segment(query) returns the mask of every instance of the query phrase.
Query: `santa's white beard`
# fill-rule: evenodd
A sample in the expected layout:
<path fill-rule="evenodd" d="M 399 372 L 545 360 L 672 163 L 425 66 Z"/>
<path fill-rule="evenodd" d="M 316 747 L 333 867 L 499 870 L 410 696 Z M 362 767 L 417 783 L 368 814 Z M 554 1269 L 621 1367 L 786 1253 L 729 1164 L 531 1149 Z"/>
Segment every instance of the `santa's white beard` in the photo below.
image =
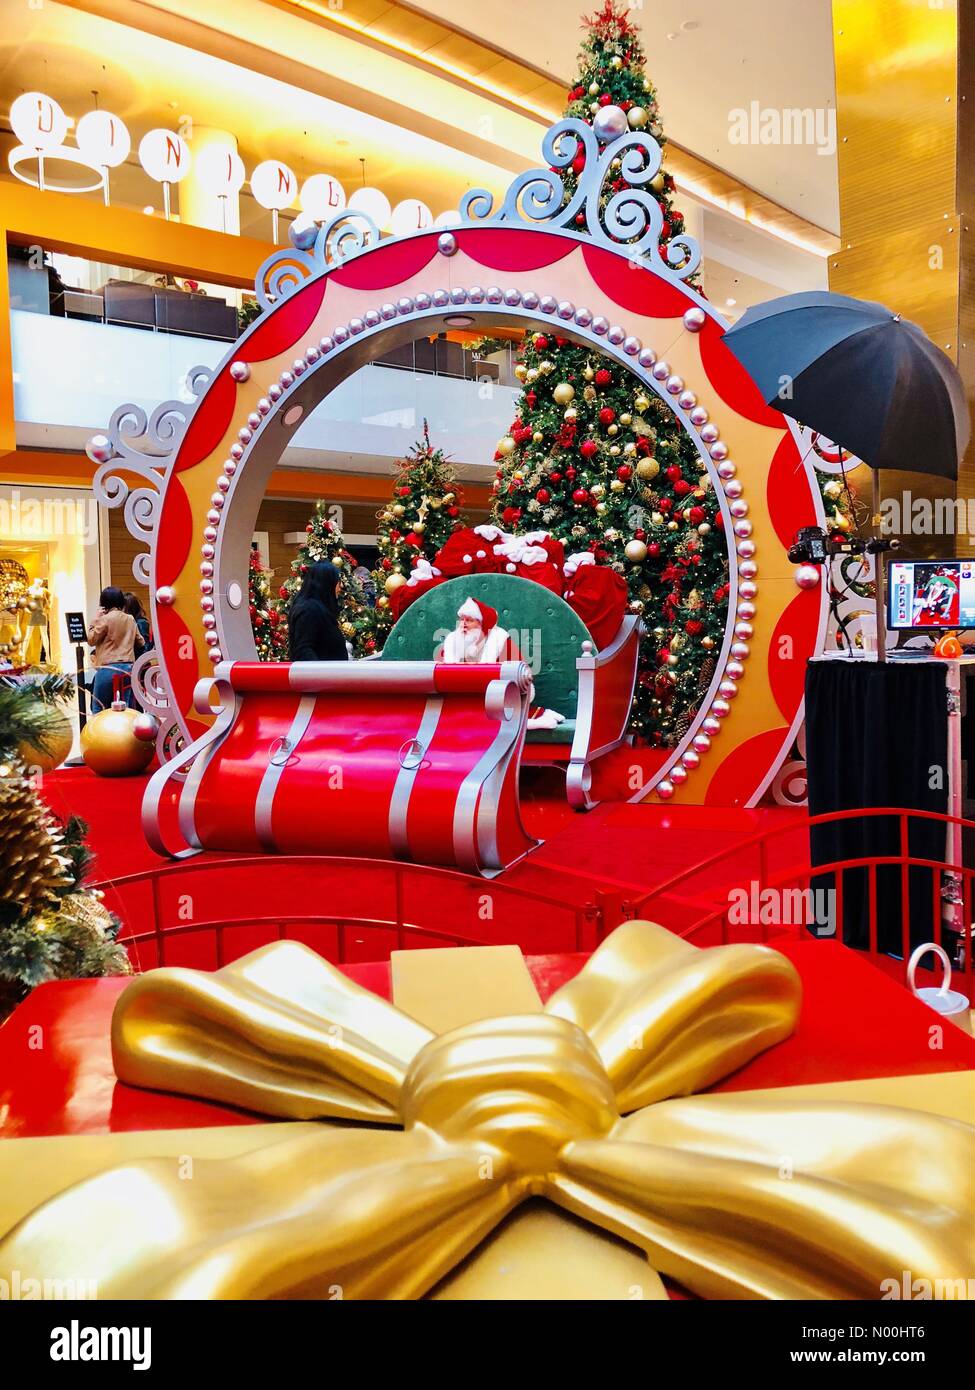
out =
<path fill-rule="evenodd" d="M 477 663 L 485 646 L 486 635 L 481 627 L 476 627 L 460 633 L 462 648 L 462 661 Z"/>

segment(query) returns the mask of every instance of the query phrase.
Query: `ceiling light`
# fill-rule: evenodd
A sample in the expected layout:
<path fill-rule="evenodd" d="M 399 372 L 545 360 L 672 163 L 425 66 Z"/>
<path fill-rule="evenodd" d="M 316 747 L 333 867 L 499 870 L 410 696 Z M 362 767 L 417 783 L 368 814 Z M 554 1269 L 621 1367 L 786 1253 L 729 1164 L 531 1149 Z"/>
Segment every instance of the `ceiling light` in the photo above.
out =
<path fill-rule="evenodd" d="M 143 213 L 149 216 L 153 215 L 155 210 L 152 205 L 148 205 L 143 208 Z"/>
<path fill-rule="evenodd" d="M 734 307 L 737 303 L 737 299 L 728 297 L 725 302 L 727 307 Z"/>
<path fill-rule="evenodd" d="M 473 316 L 465 314 L 454 314 L 445 317 L 444 322 L 447 325 L 454 328 L 465 328 L 471 326 L 474 322 Z"/>

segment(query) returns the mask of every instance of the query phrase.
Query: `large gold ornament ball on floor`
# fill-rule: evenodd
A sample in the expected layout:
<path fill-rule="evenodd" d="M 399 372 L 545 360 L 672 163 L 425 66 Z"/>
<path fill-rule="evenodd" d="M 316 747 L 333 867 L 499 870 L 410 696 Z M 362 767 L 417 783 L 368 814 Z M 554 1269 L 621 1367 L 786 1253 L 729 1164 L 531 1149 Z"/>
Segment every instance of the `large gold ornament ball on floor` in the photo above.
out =
<path fill-rule="evenodd" d="M 66 713 L 59 709 L 57 713 L 57 721 L 51 728 L 45 738 L 45 752 L 25 742 L 18 746 L 18 758 L 27 768 L 44 773 L 51 772 L 62 764 L 69 755 L 73 740 L 73 732 L 71 723 Z"/>
<path fill-rule="evenodd" d="M 392 573 L 387 578 L 385 582 L 385 588 L 387 595 L 390 595 L 407 582 L 403 574 Z"/>
<path fill-rule="evenodd" d="M 81 750 L 85 765 L 99 776 L 128 776 L 143 772 L 152 760 L 155 750 L 153 743 L 140 740 L 133 731 L 141 712 L 128 708 L 108 708 L 90 718 L 81 733 Z"/>

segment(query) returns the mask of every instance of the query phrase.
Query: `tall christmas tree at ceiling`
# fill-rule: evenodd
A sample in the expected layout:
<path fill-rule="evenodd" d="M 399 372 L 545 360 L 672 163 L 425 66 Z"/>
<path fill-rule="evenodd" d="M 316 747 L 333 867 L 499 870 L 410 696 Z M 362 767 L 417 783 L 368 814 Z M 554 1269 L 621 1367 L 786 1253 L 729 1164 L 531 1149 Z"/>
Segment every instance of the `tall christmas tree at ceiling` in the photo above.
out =
<path fill-rule="evenodd" d="M 588 551 L 626 577 L 633 611 L 641 614 L 646 628 L 631 722 L 632 731 L 656 746 L 672 746 L 680 740 L 712 678 L 724 628 L 728 593 L 726 547 L 719 508 L 702 457 L 668 407 L 622 366 L 546 330 L 528 332 L 517 374 L 524 385 L 517 417 L 498 448 L 494 509 L 497 521 L 512 532 L 547 528 L 573 551 Z M 601 107 L 620 106 L 634 132 L 645 130 L 663 145 L 654 87 L 644 72 L 645 59 L 638 35 L 627 14 L 609 0 L 598 14 L 585 22 L 578 83 L 571 89 L 566 114 L 592 123 Z M 683 229 L 683 217 L 672 205 L 673 178 L 660 172 L 652 184 L 664 216 L 661 245 Z M 567 202 L 584 165 L 581 144 L 574 169 L 565 176 Z M 604 189 L 604 200 L 630 186 L 619 176 Z"/>
<path fill-rule="evenodd" d="M 415 443 L 407 456 L 395 464 L 396 474 L 390 503 L 379 514 L 377 532 L 379 563 L 375 576 L 379 597 L 376 612 L 377 631 L 383 638 L 393 623 L 388 596 L 407 580 L 418 559 L 431 562 L 454 530 L 461 524 L 462 491 L 457 484 L 453 468 L 441 449 L 431 445 L 427 420 L 423 421 L 423 439 Z"/>
<path fill-rule="evenodd" d="M 257 545 L 252 545 L 249 567 L 249 606 L 251 623 L 259 661 L 283 661 L 288 659 L 287 629 L 278 606 L 271 599 L 271 572 L 264 567 Z"/>
<path fill-rule="evenodd" d="M 285 622 L 290 601 L 300 590 L 303 574 L 309 565 L 316 562 L 329 561 L 341 570 L 342 582 L 339 597 L 341 631 L 351 644 L 355 656 L 369 655 L 377 649 L 373 613 L 364 590 L 355 574 L 358 562 L 346 547 L 342 532 L 336 520 L 329 515 L 330 504 L 319 498 L 312 517 L 306 527 L 307 540 L 300 547 L 292 563 L 290 575 L 279 588 L 277 609 Z"/>

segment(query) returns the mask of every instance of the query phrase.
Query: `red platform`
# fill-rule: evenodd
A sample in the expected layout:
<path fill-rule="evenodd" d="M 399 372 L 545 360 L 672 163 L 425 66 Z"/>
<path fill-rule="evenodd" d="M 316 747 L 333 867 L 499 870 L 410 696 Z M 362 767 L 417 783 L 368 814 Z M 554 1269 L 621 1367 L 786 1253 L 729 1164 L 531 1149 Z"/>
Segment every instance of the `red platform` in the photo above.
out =
<path fill-rule="evenodd" d="M 133 1088 L 116 1082 L 110 1055 L 110 1019 L 125 979 L 57 982 L 38 987 L 0 1030 L 0 1136 L 15 1137 L 251 1123 L 267 1119 L 213 1103 Z M 714 1089 L 745 1090 L 877 1077 L 975 1069 L 975 1040 L 950 1024 L 944 1024 L 944 1048 L 935 1052 L 930 1048 L 930 1029 L 937 1018 L 927 1007 L 857 954 L 834 942 L 783 943 L 778 948 L 798 967 L 805 993 L 799 1028 L 792 1038 L 763 1054 Z M 527 957 L 528 966 L 543 1001 L 582 967 L 586 955 Z M 388 999 L 390 991 L 389 964 L 353 964 L 342 967 L 349 977 Z"/>

